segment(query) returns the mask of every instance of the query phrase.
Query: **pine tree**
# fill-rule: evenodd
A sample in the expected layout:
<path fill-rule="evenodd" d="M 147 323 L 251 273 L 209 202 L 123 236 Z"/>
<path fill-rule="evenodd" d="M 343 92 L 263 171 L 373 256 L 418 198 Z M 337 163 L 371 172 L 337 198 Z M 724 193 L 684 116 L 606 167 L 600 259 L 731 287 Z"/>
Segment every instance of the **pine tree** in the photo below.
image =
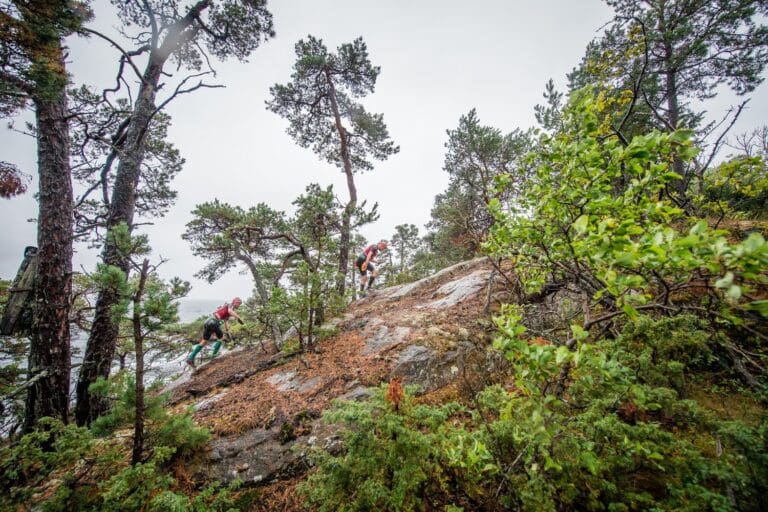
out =
<path fill-rule="evenodd" d="M 461 116 L 458 127 L 453 130 L 447 130 L 448 138 L 444 169 L 450 175 L 448 188 L 436 197 L 431 214 L 432 218 L 429 227 L 436 232 L 435 241 L 437 251 L 461 260 L 473 256 L 478 250 L 493 222 L 488 206 L 494 200 L 507 207 L 518 192 L 520 184 L 526 180 L 530 172 L 523 158 L 532 146 L 531 133 L 517 129 L 505 135 L 497 128 L 482 125 L 474 108 L 468 114 Z M 502 177 L 512 185 L 501 192 L 495 180 Z"/>
<path fill-rule="evenodd" d="M 398 255 L 398 272 L 403 273 L 413 256 L 414 252 L 418 247 L 420 243 L 418 228 L 413 224 L 400 224 L 395 227 L 395 232 L 391 238 L 391 242 L 392 250 Z"/>
<path fill-rule="evenodd" d="M 309 35 L 306 40 L 301 40 L 294 46 L 297 58 L 293 68 L 292 81 L 284 85 L 278 83 L 269 90 L 273 98 L 267 102 L 267 108 L 290 121 L 288 132 L 301 147 L 310 148 L 328 162 L 342 169 L 346 177 L 349 199 L 343 211 L 336 287 L 339 295 L 345 294 L 349 258 L 352 218 L 358 206 L 358 197 L 353 173 L 373 169 L 371 159 L 384 160 L 400 150 L 390 139 L 382 114 L 372 114 L 354 100 L 373 92 L 380 68 L 372 65 L 369 59 L 367 47 L 362 38 L 340 45 L 335 53 L 330 53 L 321 40 Z"/>
<path fill-rule="evenodd" d="M 188 79 L 182 80 L 172 95 L 158 106 L 156 100 L 167 63 L 172 60 L 181 68 L 199 71 L 210 56 L 222 59 L 233 57 L 243 60 L 264 40 L 273 35 L 271 13 L 265 8 L 266 0 L 230 1 L 199 0 L 189 6 L 177 1 L 155 1 L 137 3 L 129 1 L 116 1 L 121 19 L 125 25 L 139 27 L 140 31 L 134 38 L 137 48 L 132 54 L 122 53 L 121 70 L 127 64 L 133 64 L 131 57 L 148 53 L 147 64 L 140 78 L 141 84 L 119 150 L 119 160 L 106 225 L 109 230 L 124 223 L 132 230 L 142 164 L 146 153 L 147 133 L 153 118 L 166 103 L 179 94 L 193 91 L 205 85 L 186 86 Z M 117 338 L 117 324 L 111 316 L 111 308 L 120 300 L 109 288 L 100 292 L 97 300 L 94 320 L 77 385 L 76 417 L 78 424 L 87 424 L 104 412 L 107 404 L 90 394 L 88 387 L 98 378 L 109 376 Z M 129 269 L 127 257 L 107 238 L 102 253 L 104 263 L 121 269 L 127 273 Z"/>
<path fill-rule="evenodd" d="M 264 307 L 270 301 L 270 289 L 277 272 L 275 260 L 279 251 L 284 250 L 285 238 L 279 235 L 289 232 L 284 212 L 274 210 L 263 202 L 247 210 L 216 201 L 198 205 L 192 213 L 194 219 L 188 223 L 182 238 L 191 244 L 193 254 L 208 260 L 207 265 L 195 275 L 212 283 L 229 270 L 240 264 L 248 269 L 253 279 L 260 306 Z M 272 317 L 263 318 L 271 329 L 274 341 L 279 344 L 282 338 L 282 334 L 279 323 Z"/>
<path fill-rule="evenodd" d="M 71 304 L 72 270 L 72 189 L 69 150 L 68 104 L 66 88 L 68 83 L 65 59 L 64 38 L 77 30 L 90 15 L 87 4 L 56 0 L 4 1 L 0 6 L 0 111 L 7 117 L 30 103 L 34 106 L 39 178 L 38 263 L 34 289 L 34 313 L 28 365 L 29 378 L 35 381 L 29 386 L 26 403 L 24 430 L 30 431 L 41 417 L 50 416 L 68 422 L 70 366 L 70 338 L 69 315 Z"/>
<path fill-rule="evenodd" d="M 632 98 L 617 117 L 614 128 L 619 132 L 624 132 L 628 122 L 642 125 L 626 136 L 625 140 L 652 127 L 667 132 L 682 128 L 697 129 L 702 138 L 712 132 L 719 124 L 700 127 L 704 112 L 692 104 L 713 98 L 720 86 L 726 86 L 740 96 L 750 93 L 763 81 L 762 74 L 768 61 L 768 26 L 760 23 L 761 17 L 768 14 L 768 3 L 763 0 L 722 0 L 715 2 L 695 0 L 606 0 L 615 10 L 614 21 L 604 37 L 588 46 L 586 57 L 570 77 L 572 89 L 601 82 L 632 92 Z M 722 143 L 723 136 L 736 119 L 732 118 L 712 148 L 712 152 L 702 165 L 685 167 L 681 158 L 675 157 L 673 170 L 684 178 L 677 183 L 675 198 L 683 207 L 688 203 L 687 190 L 691 182 L 696 178 L 701 193 L 704 172 Z M 736 118 L 744 107 L 744 102 L 731 113 Z"/>

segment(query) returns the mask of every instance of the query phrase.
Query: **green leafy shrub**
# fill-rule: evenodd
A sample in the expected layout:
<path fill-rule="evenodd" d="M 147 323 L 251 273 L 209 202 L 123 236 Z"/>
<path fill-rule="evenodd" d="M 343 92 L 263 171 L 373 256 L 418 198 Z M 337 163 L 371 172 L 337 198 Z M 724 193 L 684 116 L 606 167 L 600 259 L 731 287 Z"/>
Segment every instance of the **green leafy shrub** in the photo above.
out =
<path fill-rule="evenodd" d="M 370 400 L 363 402 L 337 402 L 332 410 L 325 414 L 326 421 L 341 423 L 344 427 L 342 435 L 346 452 L 336 457 L 319 449 L 312 454 L 318 469 L 301 488 L 308 502 L 322 511 L 378 510 L 383 511 L 422 510 L 431 498 L 441 495 L 444 476 L 441 460 L 447 419 L 459 409 L 455 403 L 436 407 L 415 405 L 410 395 L 405 395 L 397 408 L 385 398 L 386 386 L 381 386 Z"/>
<path fill-rule="evenodd" d="M 546 282 L 567 286 L 580 307 L 546 333 L 552 341 L 532 343 L 521 307 L 507 306 L 497 320 L 499 336 L 494 346 L 503 351 L 514 367 L 515 389 L 489 388 L 480 397 L 492 419 L 488 427 L 499 467 L 507 468 L 507 480 L 499 484 L 507 507 L 529 510 L 671 510 L 757 510 L 766 484 L 761 441 L 756 441 L 765 428 L 765 411 L 759 424 L 723 419 L 690 398 L 690 376 L 738 367 L 737 350 L 764 362 L 764 301 L 758 299 L 768 271 L 768 245 L 757 232 L 736 243 L 701 219 L 689 218 L 664 192 L 680 178 L 670 169 L 673 158 L 690 159 L 695 153 L 688 132 L 650 133 L 625 142 L 599 121 L 599 104 L 589 90 L 576 92 L 563 116 L 564 131 L 542 138 L 536 177 L 524 192 L 518 211 L 505 211 L 494 204 L 497 223 L 487 245 L 495 254 L 511 256 L 517 263 L 517 274 L 527 292 L 539 292 Z M 759 393 L 761 386 L 742 366 L 740 372 Z M 750 439 L 758 449 L 747 447 L 743 439 Z"/>
<path fill-rule="evenodd" d="M 765 218 L 768 213 L 768 168 L 763 157 L 749 156 L 744 155 L 734 158 L 722 163 L 704 175 L 704 202 L 701 207 L 715 216 L 727 214 L 729 218 Z"/>
<path fill-rule="evenodd" d="M 416 510 L 451 504 L 473 509 L 569 510 L 761 510 L 761 498 L 768 490 L 764 366 L 768 361 L 766 323 L 768 301 L 761 299 L 768 284 L 768 243 L 756 232 L 737 242 L 702 219 L 690 218 L 666 193 L 680 179 L 670 166 L 674 159 L 689 160 L 695 155 L 690 132 L 650 133 L 625 141 L 600 120 L 600 98 L 588 90 L 575 93 L 562 117 L 563 131 L 542 137 L 537 153 L 529 158 L 538 168 L 515 207 L 490 201 L 496 222 L 485 247 L 495 255 L 512 259 L 523 294 L 542 292 L 545 284 L 567 292 L 568 313 L 548 320 L 546 331 L 528 330 L 526 305 L 505 305 L 496 320 L 499 335 L 494 344 L 510 360 L 514 382 L 488 387 L 480 393 L 470 418 L 458 419 L 440 408 L 392 410 L 380 393 L 368 403 L 342 405 L 328 418 L 346 425 L 347 453 L 337 458 L 319 454 L 318 471 L 308 480 L 307 499 L 324 510 Z M 691 398 L 702 382 L 712 382 L 738 398 L 757 397 L 757 413 L 748 418 L 725 414 Z M 402 484 L 397 469 L 406 467 L 413 478 Z M 731 385 L 736 374 L 751 390 Z M 497 177 L 500 188 L 510 187 L 510 177 Z"/>
<path fill-rule="evenodd" d="M 596 344 L 581 344 L 573 354 L 554 346 L 522 348 L 524 329 L 513 321 L 503 326 L 502 332 L 513 333 L 518 339 L 510 340 L 503 333 L 496 345 L 504 349 L 517 370 L 519 389 L 513 393 L 498 387 L 485 389 L 480 402 L 498 418 L 488 426 L 500 467 L 509 467 L 508 483 L 501 482 L 506 493 L 504 505 L 529 510 L 555 509 L 620 510 L 652 509 L 669 510 L 736 510 L 733 499 L 742 510 L 759 510 L 759 496 L 766 491 L 765 441 L 759 436 L 764 435 L 768 417 L 755 427 L 741 421 L 722 421 L 693 401 L 684 399 L 676 388 L 684 386 L 681 376 L 708 360 L 707 341 L 712 335 L 703 330 L 701 321 L 693 317 L 654 320 L 640 316 L 617 340 L 602 339 Z M 560 374 L 562 361 L 570 356 L 572 366 L 564 399 L 541 393 L 549 379 Z"/>

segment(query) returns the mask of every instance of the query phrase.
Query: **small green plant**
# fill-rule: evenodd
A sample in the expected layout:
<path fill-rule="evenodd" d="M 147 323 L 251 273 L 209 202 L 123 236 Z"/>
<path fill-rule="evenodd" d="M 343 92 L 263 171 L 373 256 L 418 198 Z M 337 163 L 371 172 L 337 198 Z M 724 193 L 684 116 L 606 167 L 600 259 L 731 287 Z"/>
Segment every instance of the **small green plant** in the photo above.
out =
<path fill-rule="evenodd" d="M 165 406 L 167 395 L 158 393 L 156 388 L 150 388 L 146 394 L 145 411 L 146 422 L 148 426 L 146 436 L 149 445 L 155 448 L 162 447 L 173 448 L 172 455 L 185 456 L 202 447 L 210 436 L 206 429 L 195 426 L 189 413 L 179 415 L 171 414 Z M 113 434 L 116 430 L 133 424 L 135 417 L 135 385 L 134 376 L 128 372 L 120 372 L 107 381 L 101 379 L 91 387 L 93 392 L 111 398 L 112 404 L 110 412 L 94 421 L 91 428 L 96 435 L 104 437 Z"/>
<path fill-rule="evenodd" d="M 501 482 L 505 506 L 527 510 L 558 509 L 587 509 L 736 510 L 758 510 L 760 496 L 768 486 L 763 435 L 768 422 L 765 414 L 758 425 L 721 419 L 683 395 L 687 386 L 683 376 L 709 368 L 711 353 L 707 347 L 715 341 L 699 318 L 686 316 L 653 320 L 644 316 L 628 324 L 617 340 L 601 339 L 597 344 L 580 344 L 574 353 L 560 347 L 530 345 L 526 350 L 522 345 L 524 332 L 512 315 L 510 323 L 504 325 L 497 345 L 505 350 L 517 373 L 517 391 L 510 392 L 497 386 L 486 389 L 480 396 L 481 409 L 494 419 L 488 425 L 489 438 L 498 466 L 508 468 L 506 481 Z M 564 360 L 572 364 L 566 391 L 561 400 L 550 393 L 548 383 L 560 375 Z"/>
<path fill-rule="evenodd" d="M 7 510 L 15 509 L 14 505 L 27 502 L 35 492 L 35 487 L 44 483 L 59 468 L 71 466 L 86 455 L 93 447 L 93 437 L 87 429 L 71 425 L 65 425 L 59 421 L 49 418 L 42 418 L 38 429 L 24 436 L 16 442 L 0 449 L 0 485 L 5 491 L 0 494 L 0 508 Z"/>
<path fill-rule="evenodd" d="M 742 155 L 722 163 L 704 175 L 704 188 L 701 207 L 710 214 L 716 216 L 726 215 L 730 218 L 765 218 L 768 213 L 768 166 L 764 160 L 766 155 L 760 156 L 750 156 Z M 768 133 L 764 128 L 764 136 Z"/>
<path fill-rule="evenodd" d="M 125 445 L 112 434 L 132 426 L 135 418 L 135 383 L 130 372 L 121 372 L 108 381 L 100 380 L 92 386 L 94 392 L 110 398 L 113 406 L 109 413 L 96 420 L 90 429 L 69 425 L 47 418 L 41 421 L 40 428 L 24 436 L 17 442 L 0 449 L 0 483 L 6 491 L 0 497 L 0 508 L 12 510 L 28 502 L 34 494 L 41 510 L 48 512 L 69 511 L 162 511 L 173 510 L 195 512 L 233 510 L 232 505 L 234 487 L 223 488 L 212 486 L 191 497 L 177 490 L 177 482 L 169 470 L 173 461 L 189 456 L 204 445 L 210 436 L 206 430 L 195 425 L 189 414 L 172 415 L 164 405 L 167 397 L 150 390 L 145 405 L 147 458 L 133 465 L 126 465 Z"/>
<path fill-rule="evenodd" d="M 169 463 L 178 456 L 200 446 L 207 438 L 205 431 L 194 426 L 188 416 L 175 417 L 166 414 L 164 419 L 160 418 L 150 458 L 133 466 L 126 464 L 125 446 L 115 438 L 100 439 L 86 428 L 63 424 L 56 420 L 45 418 L 40 422 L 40 428 L 24 436 L 17 442 L 0 449 L 0 484 L 6 490 L 0 496 L 0 510 L 17 510 L 34 500 L 36 507 L 45 512 L 62 512 L 74 510 L 88 512 L 113 511 L 117 512 L 140 511 L 221 512 L 239 510 L 235 505 L 237 484 L 227 487 L 214 484 L 191 496 L 179 491 L 176 480 L 169 470 Z M 128 426 L 128 424 L 110 423 L 115 426 Z M 128 411 L 130 406 L 117 409 Z"/>

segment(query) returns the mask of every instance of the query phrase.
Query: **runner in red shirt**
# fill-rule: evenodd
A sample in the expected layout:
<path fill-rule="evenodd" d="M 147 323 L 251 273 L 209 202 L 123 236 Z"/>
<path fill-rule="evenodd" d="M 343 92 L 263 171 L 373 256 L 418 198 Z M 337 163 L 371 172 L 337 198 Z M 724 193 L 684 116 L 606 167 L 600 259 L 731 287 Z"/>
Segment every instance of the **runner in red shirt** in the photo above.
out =
<path fill-rule="evenodd" d="M 224 322 L 225 330 L 229 333 L 227 321 L 232 317 L 242 324 L 244 322 L 235 311 L 243 302 L 239 297 L 234 297 L 231 304 L 227 303 L 217 309 L 213 314 L 204 324 L 204 329 L 203 336 L 199 344 L 196 344 L 185 362 L 193 368 L 195 368 L 195 364 L 194 359 L 203 347 L 210 339 L 212 335 L 216 335 L 216 340 L 212 354 L 212 358 L 216 357 L 222 343 L 223 334 L 220 323 Z"/>
<path fill-rule="evenodd" d="M 372 262 L 378 262 L 374 258 L 380 251 L 387 250 L 388 242 L 383 239 L 376 244 L 372 244 L 366 247 L 358 257 L 355 266 L 361 273 L 359 296 L 365 297 L 378 273 Z M 370 277 L 367 276 L 370 271 Z"/>

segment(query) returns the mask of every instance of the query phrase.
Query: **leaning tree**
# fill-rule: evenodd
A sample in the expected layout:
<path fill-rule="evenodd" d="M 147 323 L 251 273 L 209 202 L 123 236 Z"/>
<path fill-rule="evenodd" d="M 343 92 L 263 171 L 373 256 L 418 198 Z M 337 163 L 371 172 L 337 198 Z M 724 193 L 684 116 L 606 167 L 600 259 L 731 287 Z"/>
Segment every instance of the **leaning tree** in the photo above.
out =
<path fill-rule="evenodd" d="M 341 168 L 346 177 L 349 199 L 342 213 L 342 225 L 339 247 L 338 275 L 336 281 L 337 292 L 341 295 L 345 293 L 350 247 L 350 234 L 352 230 L 352 219 L 359 204 L 353 173 L 373 169 L 371 159 L 384 160 L 400 150 L 390 139 L 382 114 L 368 113 L 362 105 L 354 100 L 373 92 L 380 68 L 371 64 L 365 42 L 360 38 L 337 47 L 336 53 L 330 53 L 321 39 L 309 35 L 306 40 L 300 40 L 295 46 L 296 60 L 290 82 L 273 86 L 270 90 L 272 97 L 267 103 L 267 108 L 290 121 L 288 132 L 301 147 L 310 148 L 328 162 Z"/>
<path fill-rule="evenodd" d="M 114 158 L 109 158 L 105 166 L 118 159 L 105 226 L 109 231 L 124 224 L 133 231 L 138 186 L 142 172 L 142 164 L 147 148 L 147 133 L 154 116 L 170 101 L 177 96 L 206 86 L 202 77 L 214 73 L 210 67 L 211 57 L 222 60 L 231 57 L 245 60 L 263 41 L 274 35 L 271 14 L 266 7 L 266 0 L 202 0 L 189 4 L 174 0 L 148 0 L 141 2 L 115 0 L 123 25 L 135 30 L 133 50 L 126 50 L 107 36 L 92 30 L 87 31 L 108 41 L 121 52 L 117 87 L 124 83 L 123 72 L 127 70 L 137 74 L 140 84 L 128 123 L 119 125 L 122 132 L 115 137 Z M 106 410 L 106 403 L 89 393 L 89 386 L 99 378 L 108 377 L 115 350 L 119 326 L 110 312 L 120 298 L 113 288 L 104 288 L 98 294 L 94 319 L 77 385 L 76 417 L 78 424 L 88 424 Z M 128 255 L 122 254 L 108 235 L 103 243 L 102 258 L 104 263 L 129 273 Z M 158 93 L 172 75 L 165 69 L 170 62 L 177 70 L 186 68 L 189 72 L 164 99 L 158 102 Z M 143 72 L 139 71 L 136 60 L 140 57 L 147 59 Z"/>

